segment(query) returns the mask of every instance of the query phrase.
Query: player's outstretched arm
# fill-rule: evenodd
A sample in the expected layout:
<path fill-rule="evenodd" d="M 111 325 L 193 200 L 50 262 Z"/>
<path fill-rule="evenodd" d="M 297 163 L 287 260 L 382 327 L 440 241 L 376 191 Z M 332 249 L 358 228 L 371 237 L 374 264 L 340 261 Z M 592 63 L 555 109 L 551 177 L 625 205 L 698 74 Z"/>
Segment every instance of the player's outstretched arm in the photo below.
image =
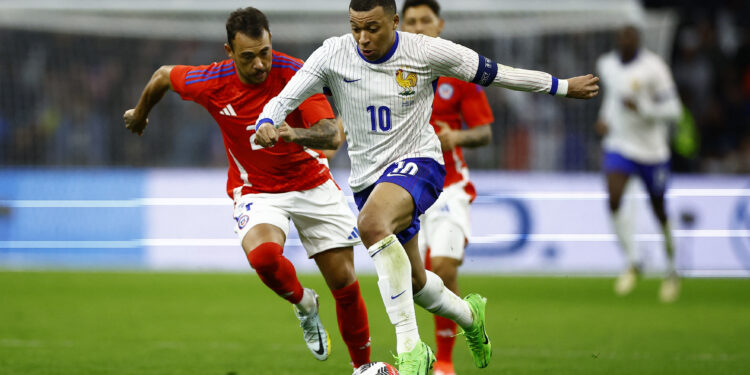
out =
<path fill-rule="evenodd" d="M 173 66 L 162 66 L 153 74 L 150 80 L 145 87 L 143 91 L 136 107 L 128 110 L 124 113 L 123 118 L 127 129 L 136 134 L 142 135 L 148 123 L 147 117 L 151 110 L 163 97 L 167 90 L 171 89 L 171 85 L 170 74 Z"/>
<path fill-rule="evenodd" d="M 567 79 L 568 87 L 566 97 L 581 99 L 589 99 L 595 97 L 599 91 L 599 77 L 597 77 L 592 74 L 587 74 L 587 75 L 575 77 Z"/>
<path fill-rule="evenodd" d="M 339 143 L 336 149 L 326 150 L 322 150 L 328 160 L 333 159 L 338 152 L 341 148 L 343 144 L 346 139 L 346 135 L 341 117 L 337 117 L 336 121 L 339 135 L 338 134 L 339 139 Z"/>
<path fill-rule="evenodd" d="M 278 129 L 280 137 L 288 142 L 293 142 L 306 147 L 323 150 L 335 150 L 339 147 L 341 142 L 338 125 L 335 119 L 322 119 L 309 128 L 293 128 L 285 123 Z"/>
<path fill-rule="evenodd" d="M 574 98 L 588 99 L 598 95 L 598 78 L 591 75 L 580 76 L 565 80 L 561 80 L 545 72 L 516 68 L 497 63 L 464 46 L 443 39 L 426 37 L 424 41 L 427 49 L 427 59 L 436 76 L 444 76 L 453 77 L 484 86 L 498 86 L 518 91 L 534 92 Z"/>
<path fill-rule="evenodd" d="M 302 68 L 289 80 L 282 91 L 265 105 L 254 126 L 255 130 L 258 131 L 265 127 L 271 126 L 280 128 L 286 116 L 301 104 L 306 99 L 316 93 L 323 92 L 323 89 L 326 84 L 326 66 L 327 62 L 330 58 L 327 45 L 325 44 L 313 52 L 313 53 L 304 64 Z M 251 126 L 248 126 L 247 130 L 251 130 Z"/>

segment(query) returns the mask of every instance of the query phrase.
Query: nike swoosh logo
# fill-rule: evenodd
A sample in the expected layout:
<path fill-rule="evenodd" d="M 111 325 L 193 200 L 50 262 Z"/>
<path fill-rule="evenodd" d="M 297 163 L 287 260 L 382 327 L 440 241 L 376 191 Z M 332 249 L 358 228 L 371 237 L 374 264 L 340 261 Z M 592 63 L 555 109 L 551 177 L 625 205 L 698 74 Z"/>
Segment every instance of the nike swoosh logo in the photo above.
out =
<path fill-rule="evenodd" d="M 391 298 L 392 300 L 397 298 L 402 295 L 407 291 L 405 290 L 400 293 L 394 296 L 391 296 Z"/>
<path fill-rule="evenodd" d="M 489 344 L 489 339 L 487 335 L 485 330 L 485 326 L 483 324 L 482 326 L 482 330 L 484 337 L 484 343 L 485 345 Z"/>
<path fill-rule="evenodd" d="M 321 338 L 319 326 L 317 326 L 317 329 L 319 341 L 319 346 L 318 350 L 314 351 L 319 355 L 323 355 L 324 353 L 324 345 L 322 341 L 322 336 Z"/>
<path fill-rule="evenodd" d="M 349 83 L 355 82 L 360 80 L 362 79 L 353 79 L 355 80 L 344 79 L 344 82 Z"/>
<path fill-rule="evenodd" d="M 381 245 L 381 247 L 376 251 L 372 254 L 369 256 L 373 257 L 383 250 L 389 246 L 393 242 L 388 242 L 388 243 Z"/>

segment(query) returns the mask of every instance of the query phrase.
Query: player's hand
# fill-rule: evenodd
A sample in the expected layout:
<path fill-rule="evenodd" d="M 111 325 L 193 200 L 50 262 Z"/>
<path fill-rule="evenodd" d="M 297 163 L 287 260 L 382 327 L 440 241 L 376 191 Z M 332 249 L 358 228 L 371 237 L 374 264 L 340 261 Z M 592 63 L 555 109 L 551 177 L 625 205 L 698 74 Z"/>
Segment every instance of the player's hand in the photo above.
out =
<path fill-rule="evenodd" d="M 635 101 L 631 98 L 627 98 L 623 100 L 623 104 L 626 108 L 635 112 L 638 112 L 638 107 Z"/>
<path fill-rule="evenodd" d="M 567 79 L 568 83 L 568 91 L 566 97 L 581 99 L 590 99 L 597 95 L 599 91 L 599 78 L 591 74 L 587 74 L 589 75 L 575 77 Z"/>
<path fill-rule="evenodd" d="M 280 138 L 287 142 L 294 142 L 297 138 L 297 134 L 294 128 L 290 127 L 288 123 L 284 122 L 278 130 L 278 134 Z"/>
<path fill-rule="evenodd" d="M 279 136 L 278 131 L 272 124 L 265 123 L 260 126 L 256 132 L 255 143 L 263 147 L 272 147 L 276 144 Z M 250 125 L 253 127 L 255 125 Z"/>
<path fill-rule="evenodd" d="M 455 132 L 448 123 L 441 121 L 435 121 L 435 125 L 437 125 L 439 129 L 437 134 L 441 144 L 442 151 L 449 151 L 453 150 L 456 146 L 456 141 Z"/>
<path fill-rule="evenodd" d="M 123 118 L 126 128 L 132 132 L 139 135 L 139 136 L 143 134 L 143 132 L 148 124 L 148 118 L 142 118 L 144 119 L 138 118 L 135 114 L 135 109 L 129 109 L 124 113 Z"/>
<path fill-rule="evenodd" d="M 599 137 L 605 137 L 609 130 L 608 124 L 602 120 L 597 120 L 595 124 L 594 125 L 594 129 L 597 135 L 601 136 Z"/>

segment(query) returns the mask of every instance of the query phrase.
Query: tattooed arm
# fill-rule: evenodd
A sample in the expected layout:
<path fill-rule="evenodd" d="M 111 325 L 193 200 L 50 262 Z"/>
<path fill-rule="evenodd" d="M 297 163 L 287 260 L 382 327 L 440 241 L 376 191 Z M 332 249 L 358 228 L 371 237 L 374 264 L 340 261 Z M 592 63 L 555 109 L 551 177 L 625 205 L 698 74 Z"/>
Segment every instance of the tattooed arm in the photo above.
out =
<path fill-rule="evenodd" d="M 335 119 L 322 119 L 309 128 L 293 128 L 285 123 L 278 129 L 279 133 L 279 137 L 288 142 L 293 142 L 311 148 L 324 150 L 327 149 L 334 150 L 338 148 L 341 143 L 341 138 L 337 124 Z"/>

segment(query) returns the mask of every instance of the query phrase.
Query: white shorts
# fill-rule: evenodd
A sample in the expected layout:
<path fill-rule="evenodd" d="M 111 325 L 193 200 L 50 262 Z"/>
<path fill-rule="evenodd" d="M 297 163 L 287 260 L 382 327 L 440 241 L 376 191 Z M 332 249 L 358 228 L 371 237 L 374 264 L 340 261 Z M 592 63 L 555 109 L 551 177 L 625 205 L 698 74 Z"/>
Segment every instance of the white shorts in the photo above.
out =
<path fill-rule="evenodd" d="M 268 193 L 246 194 L 235 200 L 234 218 L 236 222 L 235 231 L 241 241 L 252 227 L 259 224 L 270 224 L 279 228 L 288 236 L 290 218 L 297 229 L 302 244 L 306 250 L 308 257 L 312 257 L 321 252 L 335 248 L 355 246 L 360 243 L 359 233 L 356 227 L 356 219 L 348 205 L 344 195 L 331 179 L 323 184 L 310 190 L 279 193 Z"/>
<path fill-rule="evenodd" d="M 419 234 L 419 249 L 424 261 L 427 248 L 430 248 L 431 257 L 448 257 L 463 261 L 464 249 L 470 235 L 470 220 L 469 213 L 471 197 L 464 189 L 463 184 L 453 184 L 444 189 L 435 203 L 420 217 L 421 227 Z"/>

